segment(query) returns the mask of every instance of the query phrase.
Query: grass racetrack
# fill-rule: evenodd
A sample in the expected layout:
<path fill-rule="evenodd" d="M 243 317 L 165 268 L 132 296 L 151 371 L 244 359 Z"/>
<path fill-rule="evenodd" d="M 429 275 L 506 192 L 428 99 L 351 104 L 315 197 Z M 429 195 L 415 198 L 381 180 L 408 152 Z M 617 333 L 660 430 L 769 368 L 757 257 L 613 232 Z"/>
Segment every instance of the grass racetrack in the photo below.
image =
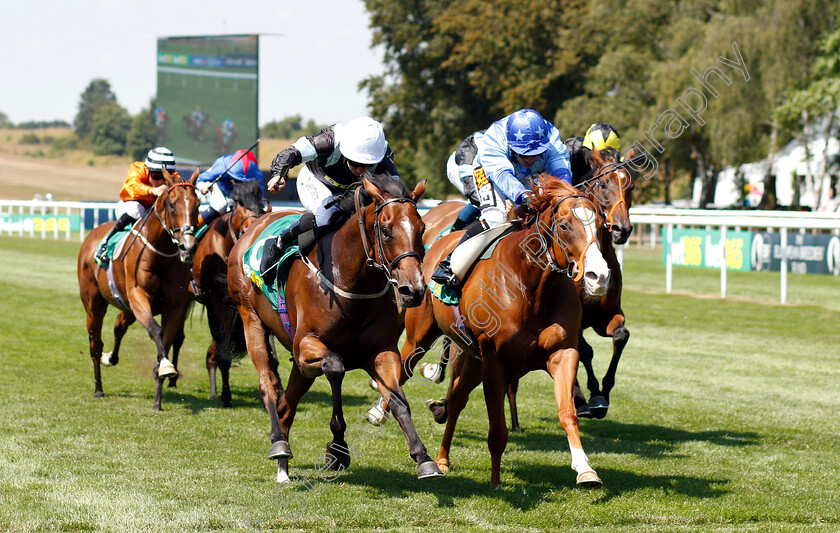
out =
<path fill-rule="evenodd" d="M 840 519 L 840 279 L 828 276 L 790 275 L 789 305 L 778 305 L 778 273 L 729 273 L 729 299 L 717 299 L 719 272 L 680 268 L 675 270 L 675 294 L 665 295 L 661 254 L 637 247 L 626 249 L 624 306 L 631 337 L 621 363 L 607 419 L 580 421 L 584 449 L 606 485 L 593 491 L 575 488 L 567 441 L 557 420 L 551 382 L 545 373 L 529 374 L 519 385 L 521 434 L 512 434 L 502 462 L 502 488 L 491 490 L 486 416 L 480 387 L 462 415 L 451 453 L 452 471 L 442 479 L 419 481 L 399 427 L 391 420 L 377 437 L 363 443 L 348 470 L 326 482 L 315 469 L 329 439 L 330 395 L 326 379 L 319 378 L 302 403 L 290 436 L 292 483 L 278 488 L 274 480 L 277 463 L 267 460 L 269 420 L 258 398 L 256 373 L 247 358 L 231 371 L 234 408 L 223 409 L 208 397 L 204 354 L 210 338 L 202 308 L 196 305 L 188 322 L 177 389 L 164 388 L 163 412 L 152 411 L 154 346 L 139 323 L 132 326 L 123 344 L 119 366 L 103 369 L 104 398 L 95 400 L 84 313 L 78 294 L 75 262 L 80 243 L 1 236 L 0 249 L 0 531 L 447 531 L 839 531 Z M 444 394 L 444 385 L 408 384 L 406 390 L 419 434 L 434 458 L 443 433 L 422 402 Z M 352 371 L 344 380 L 345 416 L 349 427 L 377 399 L 362 371 Z M 612 345 L 589 332 L 601 377 Z M 112 347 L 113 307 L 107 315 L 103 334 L 107 351 Z M 279 358 L 284 384 L 290 364 L 285 354 Z"/>

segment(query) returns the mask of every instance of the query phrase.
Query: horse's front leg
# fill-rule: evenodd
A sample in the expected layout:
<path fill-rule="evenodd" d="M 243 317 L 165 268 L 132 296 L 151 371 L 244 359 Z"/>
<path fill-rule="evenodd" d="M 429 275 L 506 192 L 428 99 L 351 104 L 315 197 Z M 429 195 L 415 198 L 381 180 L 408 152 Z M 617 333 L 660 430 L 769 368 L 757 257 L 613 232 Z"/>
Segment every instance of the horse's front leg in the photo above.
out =
<path fill-rule="evenodd" d="M 572 396 L 572 389 L 574 385 L 580 356 L 575 348 L 566 348 L 555 352 L 548 358 L 547 369 L 554 382 L 554 389 L 560 423 L 567 435 L 572 457 L 572 468 L 578 473 L 576 483 L 581 486 L 588 487 L 602 486 L 602 482 L 590 465 L 581 443 L 577 417 Z"/>
<path fill-rule="evenodd" d="M 396 351 L 386 350 L 374 355 L 372 369 L 381 395 L 387 400 L 389 408 L 400 425 L 409 446 L 410 455 L 417 464 L 417 474 L 419 479 L 436 477 L 444 475 L 435 462 L 430 458 L 424 445 L 420 439 L 412 420 L 408 403 L 400 383 L 402 368 L 400 356 Z"/>
<path fill-rule="evenodd" d="M 577 416 L 580 418 L 591 418 L 596 417 L 592 410 L 606 410 L 606 400 L 601 392 L 599 383 L 593 365 L 594 351 L 590 344 L 586 341 L 581 330 L 579 338 L 578 349 L 580 361 L 584 368 L 587 375 L 587 388 L 590 394 L 590 398 L 588 403 L 577 385 L 575 388 L 575 401 Z M 576 378 L 576 386 L 578 381 Z"/>
<path fill-rule="evenodd" d="M 189 301 L 185 298 L 179 302 L 166 301 L 164 305 L 161 321 L 163 325 L 160 337 L 161 341 L 158 347 L 158 362 L 154 370 L 156 378 L 156 386 L 154 408 L 159 410 L 161 409 L 163 381 L 168 377 L 170 378 L 170 386 L 174 386 L 174 381 L 178 375 L 176 366 L 178 354 L 184 339 L 184 334 L 183 330 L 189 305 Z M 166 358 L 170 347 L 174 347 L 173 352 L 173 361 L 171 362 Z"/>

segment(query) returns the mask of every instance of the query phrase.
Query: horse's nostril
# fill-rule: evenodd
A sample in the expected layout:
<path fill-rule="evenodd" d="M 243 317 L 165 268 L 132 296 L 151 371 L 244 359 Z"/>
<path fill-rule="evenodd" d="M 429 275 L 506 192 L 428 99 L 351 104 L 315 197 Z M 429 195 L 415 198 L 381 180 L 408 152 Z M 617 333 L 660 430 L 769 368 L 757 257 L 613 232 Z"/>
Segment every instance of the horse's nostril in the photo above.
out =
<path fill-rule="evenodd" d="M 410 287 L 408 286 L 402 285 L 404 286 L 399 286 L 397 290 L 400 295 L 404 297 L 412 297 L 414 293 Z"/>
<path fill-rule="evenodd" d="M 599 275 L 592 271 L 589 271 L 585 273 L 585 275 L 586 279 L 592 282 L 597 282 L 599 279 Z"/>

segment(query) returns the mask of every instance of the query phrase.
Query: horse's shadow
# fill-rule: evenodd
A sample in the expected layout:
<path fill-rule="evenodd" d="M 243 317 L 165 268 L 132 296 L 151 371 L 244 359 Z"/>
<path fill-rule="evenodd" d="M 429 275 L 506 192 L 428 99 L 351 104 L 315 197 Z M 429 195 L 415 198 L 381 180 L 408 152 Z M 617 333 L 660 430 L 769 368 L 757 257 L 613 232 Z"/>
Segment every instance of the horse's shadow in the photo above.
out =
<path fill-rule="evenodd" d="M 757 432 L 736 432 L 724 430 L 707 430 L 694 432 L 677 428 L 648 424 L 623 423 L 610 420 L 593 420 L 581 422 L 581 436 L 588 453 L 630 454 L 648 458 L 657 458 L 668 452 L 668 457 L 673 457 L 674 450 L 682 443 L 700 441 L 720 446 L 737 447 L 753 446 L 759 444 L 761 437 Z M 528 450 L 540 450 L 547 451 L 556 450 L 558 437 L 564 435 L 559 426 L 556 431 L 548 427 L 531 428 L 523 427 L 522 433 L 509 433 L 509 444 L 519 445 Z M 546 419 L 546 426 L 554 423 L 554 419 Z"/>
<path fill-rule="evenodd" d="M 378 491 L 382 496 L 402 498 L 417 492 L 427 492 L 438 498 L 438 506 L 451 507 L 466 494 L 481 494 L 497 498 L 518 509 L 530 510 L 559 491 L 576 490 L 573 485 L 574 474 L 558 444 L 563 431 L 546 428 L 527 428 L 521 433 L 510 433 L 508 449 L 517 448 L 528 451 L 559 452 L 556 459 L 515 458 L 507 452 L 502 460 L 502 490 L 491 490 L 489 468 L 484 476 L 467 477 L 458 470 L 456 458 L 453 470 L 440 482 L 418 482 L 412 470 L 400 471 L 379 467 L 349 468 L 341 477 L 341 483 L 355 484 Z M 633 424 L 601 420 L 586 424 L 583 432 L 585 447 L 590 454 L 628 454 L 646 458 L 674 458 L 674 452 L 681 443 L 702 441 L 721 446 L 746 447 L 758 444 L 760 437 L 758 433 L 711 430 L 695 432 L 655 425 Z M 608 483 L 596 492 L 595 504 L 604 503 L 620 495 L 651 489 L 656 489 L 695 498 L 718 498 L 730 492 L 726 487 L 730 482 L 728 478 L 681 475 L 647 475 L 640 472 L 596 466 L 598 472 Z M 456 441 L 486 444 L 486 433 L 467 430 L 456 433 Z"/>
<path fill-rule="evenodd" d="M 209 409 L 213 410 L 222 408 L 221 400 L 208 398 L 210 392 L 181 392 L 177 388 L 169 388 L 165 383 L 163 395 L 165 401 L 182 407 L 190 414 L 197 414 Z M 241 388 L 231 387 L 232 407 L 246 409 L 263 408 L 257 388 Z M 298 412 L 306 412 L 309 404 L 318 404 L 318 410 L 333 403 L 330 392 L 314 391 L 308 391 L 298 407 Z M 371 400 L 367 396 L 342 393 L 342 402 L 345 407 L 353 407 L 360 411 L 364 411 L 371 404 Z M 148 400 L 154 398 L 154 393 L 149 393 L 124 390 L 107 393 L 111 397 Z"/>

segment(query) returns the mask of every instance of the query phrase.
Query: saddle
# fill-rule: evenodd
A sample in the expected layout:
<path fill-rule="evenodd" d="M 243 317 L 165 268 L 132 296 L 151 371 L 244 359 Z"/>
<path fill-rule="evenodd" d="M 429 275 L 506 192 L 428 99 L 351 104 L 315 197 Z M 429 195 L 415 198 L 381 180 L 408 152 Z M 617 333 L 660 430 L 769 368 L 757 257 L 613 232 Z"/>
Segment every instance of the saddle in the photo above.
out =
<path fill-rule="evenodd" d="M 124 245 L 125 238 L 128 236 L 133 226 L 130 225 L 124 229 L 114 234 L 107 241 L 106 246 L 108 262 L 102 262 L 98 257 L 94 257 L 95 262 L 102 268 L 107 268 L 113 258 L 120 254 Z M 97 251 L 105 241 L 104 237 L 96 247 Z"/>
<path fill-rule="evenodd" d="M 278 299 L 284 299 L 286 282 L 291 265 L 298 254 L 299 246 L 295 245 L 285 248 L 277 265 L 277 277 L 273 285 L 267 285 L 262 279 L 260 267 L 264 245 L 267 240 L 276 238 L 285 229 L 297 220 L 302 215 L 288 215 L 269 224 L 243 255 L 243 270 L 249 277 L 254 285 L 259 288 L 276 309 L 278 304 Z"/>
<path fill-rule="evenodd" d="M 513 224 L 507 223 L 488 229 L 478 234 L 459 245 L 452 251 L 450 263 L 452 271 L 462 285 L 476 262 L 491 257 L 494 250 L 499 241 L 508 233 L 513 230 Z M 433 280 L 428 283 L 432 294 L 444 303 L 451 305 L 458 304 L 460 291 L 437 283 Z M 437 239 L 449 233 L 450 228 L 446 228 Z"/>

